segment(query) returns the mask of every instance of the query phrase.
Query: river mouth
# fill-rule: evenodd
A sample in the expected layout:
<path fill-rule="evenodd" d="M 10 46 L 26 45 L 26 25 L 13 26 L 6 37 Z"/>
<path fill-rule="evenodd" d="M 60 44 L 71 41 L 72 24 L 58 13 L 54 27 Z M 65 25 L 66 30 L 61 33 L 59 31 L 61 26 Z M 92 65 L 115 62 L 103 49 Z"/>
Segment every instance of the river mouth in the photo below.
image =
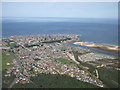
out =
<path fill-rule="evenodd" d="M 118 54 L 119 50 L 112 50 L 102 47 L 104 48 L 98 47 L 93 47 L 101 50 L 103 50 L 109 52 Z"/>
<path fill-rule="evenodd" d="M 76 42 L 82 42 L 80 41 L 74 41 L 69 43 L 68 44 L 68 45 L 73 46 L 85 47 L 95 51 L 98 52 L 110 55 L 116 56 L 120 56 L 119 51 L 119 49 L 118 51 L 119 47 L 118 45 L 118 48 L 118 49 L 113 49 L 115 48 L 111 49 L 113 48 L 109 49 L 108 46 L 111 47 L 115 47 L 115 45 L 111 45 L 99 44 L 95 45 L 97 46 L 93 45 L 95 46 L 90 45 L 86 45 L 76 44 Z M 101 47 L 97 45 L 99 45 L 104 45 Z M 103 47 L 104 46 L 106 47 Z"/>

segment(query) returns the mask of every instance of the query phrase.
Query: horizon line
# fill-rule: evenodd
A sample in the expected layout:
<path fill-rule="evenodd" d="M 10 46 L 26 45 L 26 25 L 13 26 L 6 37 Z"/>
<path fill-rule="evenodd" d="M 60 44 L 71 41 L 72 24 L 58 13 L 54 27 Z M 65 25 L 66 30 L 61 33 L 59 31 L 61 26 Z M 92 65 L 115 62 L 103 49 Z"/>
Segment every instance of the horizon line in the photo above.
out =
<path fill-rule="evenodd" d="M 119 19 L 117 18 L 103 18 L 99 17 L 101 18 L 94 17 L 96 18 L 90 17 L 34 17 L 36 16 L 30 17 L 15 17 L 11 16 L 13 17 L 9 16 L 4 16 L 0 17 L 1 18 L 67 18 L 65 19 L 69 18 L 73 19 L 72 18 L 74 19 L 77 18 L 81 18 L 86 19 L 84 18 L 89 19 Z"/>

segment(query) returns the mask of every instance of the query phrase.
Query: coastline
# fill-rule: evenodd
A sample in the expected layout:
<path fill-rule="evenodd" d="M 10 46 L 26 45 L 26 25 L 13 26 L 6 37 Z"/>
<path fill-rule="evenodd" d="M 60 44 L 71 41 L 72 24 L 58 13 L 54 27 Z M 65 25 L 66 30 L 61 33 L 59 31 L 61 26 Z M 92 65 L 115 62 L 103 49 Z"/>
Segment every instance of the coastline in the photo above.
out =
<path fill-rule="evenodd" d="M 120 50 L 120 46 L 114 45 L 104 44 L 94 43 L 82 41 L 77 41 L 72 44 L 83 46 L 91 47 L 95 48 L 106 51 L 114 53 L 118 53 Z"/>
<path fill-rule="evenodd" d="M 97 43 L 90 42 L 88 41 L 84 41 L 80 39 L 80 36 L 82 35 L 74 34 L 39 34 L 35 35 L 17 35 L 8 37 L 6 38 L 10 38 L 15 37 L 13 38 L 18 37 L 26 36 L 24 37 L 31 36 L 50 36 L 48 35 L 57 36 L 55 37 L 60 36 L 62 35 L 63 37 L 64 35 L 67 36 L 71 35 L 69 36 L 75 36 L 77 39 L 73 41 L 72 42 L 73 45 L 71 46 L 78 45 L 81 47 L 82 46 L 83 47 L 87 47 L 91 49 L 102 53 L 106 53 L 112 55 L 110 54 L 117 56 L 119 55 L 120 56 L 118 53 L 120 50 L 120 46 L 115 45 L 111 44 Z M 1 47 L 0 49 L 4 48 L 5 47 Z M 3 39 L 5 39 L 4 37 Z"/>

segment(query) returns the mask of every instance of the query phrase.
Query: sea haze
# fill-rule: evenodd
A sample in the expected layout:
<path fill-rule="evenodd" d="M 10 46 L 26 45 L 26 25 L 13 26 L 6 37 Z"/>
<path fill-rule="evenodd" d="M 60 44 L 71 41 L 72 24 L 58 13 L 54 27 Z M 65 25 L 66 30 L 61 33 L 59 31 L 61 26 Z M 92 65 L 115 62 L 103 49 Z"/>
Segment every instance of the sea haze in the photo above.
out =
<path fill-rule="evenodd" d="M 101 43 L 112 44 L 117 45 L 118 43 L 118 31 L 117 20 L 111 19 L 94 19 L 86 18 L 88 19 L 80 18 L 46 18 L 34 18 L 28 17 L 30 18 L 3 18 L 2 25 L 2 33 L 3 37 L 7 37 L 15 35 L 22 35 L 45 34 L 78 34 L 80 35 L 80 39 L 84 41 L 88 41 L 97 43 Z"/>

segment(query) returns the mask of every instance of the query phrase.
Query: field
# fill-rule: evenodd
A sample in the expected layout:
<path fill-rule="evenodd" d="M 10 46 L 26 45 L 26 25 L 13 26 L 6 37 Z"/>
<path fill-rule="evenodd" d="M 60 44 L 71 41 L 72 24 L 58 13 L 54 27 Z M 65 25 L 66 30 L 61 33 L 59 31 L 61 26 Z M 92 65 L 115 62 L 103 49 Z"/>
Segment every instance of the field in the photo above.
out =
<path fill-rule="evenodd" d="M 2 55 L 2 87 L 5 88 L 9 87 L 9 86 L 14 79 L 16 77 L 13 75 L 9 76 L 11 77 L 7 77 L 3 76 L 6 74 L 6 69 L 13 67 L 15 65 L 9 64 L 11 65 L 7 65 L 7 63 L 10 63 L 15 59 L 13 53 L 11 52 L 3 52 L 1 53 Z"/>
<path fill-rule="evenodd" d="M 7 65 L 7 63 L 11 63 L 14 59 L 14 56 L 12 52 L 2 52 L 2 70 L 4 70 L 8 68 L 15 66 L 10 64 L 11 65 Z"/>
<path fill-rule="evenodd" d="M 76 64 L 76 63 L 67 59 L 63 58 L 56 58 L 53 60 L 58 61 L 64 64 Z"/>

